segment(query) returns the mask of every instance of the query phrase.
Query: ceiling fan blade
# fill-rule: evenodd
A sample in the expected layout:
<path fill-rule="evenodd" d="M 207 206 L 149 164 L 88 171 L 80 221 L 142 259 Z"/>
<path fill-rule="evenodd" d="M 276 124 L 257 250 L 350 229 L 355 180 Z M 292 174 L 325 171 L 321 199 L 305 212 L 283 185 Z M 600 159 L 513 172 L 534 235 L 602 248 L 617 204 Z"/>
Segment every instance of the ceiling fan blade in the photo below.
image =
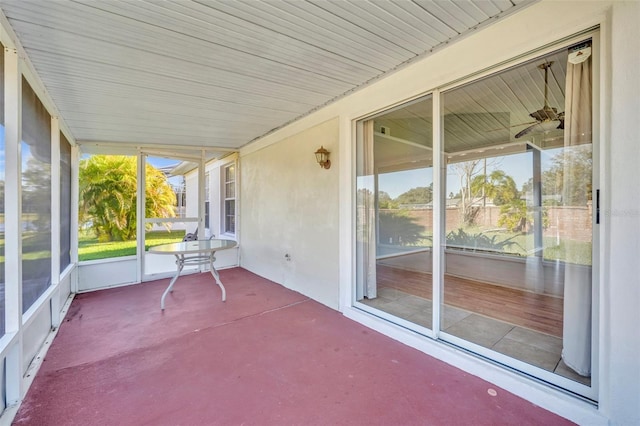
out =
<path fill-rule="evenodd" d="M 515 138 L 519 138 L 533 132 L 538 133 L 545 133 L 557 129 L 564 129 L 564 120 L 549 120 L 542 122 L 538 122 L 524 129 L 515 135 Z"/>
<path fill-rule="evenodd" d="M 519 138 L 533 131 L 533 130 L 537 125 L 537 123 L 536 123 L 522 130 L 515 135 L 515 138 Z"/>

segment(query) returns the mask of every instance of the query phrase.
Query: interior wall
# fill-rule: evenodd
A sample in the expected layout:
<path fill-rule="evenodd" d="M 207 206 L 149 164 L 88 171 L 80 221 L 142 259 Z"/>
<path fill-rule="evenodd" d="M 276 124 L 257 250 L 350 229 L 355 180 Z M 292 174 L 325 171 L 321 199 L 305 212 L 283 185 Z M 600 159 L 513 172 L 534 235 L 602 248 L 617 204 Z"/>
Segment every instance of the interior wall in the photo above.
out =
<path fill-rule="evenodd" d="M 301 293 L 335 309 L 339 309 L 338 214 L 338 193 L 339 175 L 338 142 L 339 124 L 337 119 L 331 119 L 260 150 L 241 156 L 241 174 L 240 187 L 241 207 L 240 224 L 242 232 L 241 247 L 241 266 L 255 273 Z M 323 169 L 316 163 L 314 152 L 323 145 L 330 153 L 331 169 Z"/>
<path fill-rule="evenodd" d="M 187 173 L 185 176 L 185 189 L 187 198 L 186 205 L 186 217 L 193 218 L 193 217 L 198 218 L 198 205 L 197 201 L 198 195 L 198 175 L 197 170 Z M 190 229 L 189 227 L 188 232 L 192 232 L 196 229 Z M 190 225 L 195 227 L 198 225 L 194 223 Z"/>

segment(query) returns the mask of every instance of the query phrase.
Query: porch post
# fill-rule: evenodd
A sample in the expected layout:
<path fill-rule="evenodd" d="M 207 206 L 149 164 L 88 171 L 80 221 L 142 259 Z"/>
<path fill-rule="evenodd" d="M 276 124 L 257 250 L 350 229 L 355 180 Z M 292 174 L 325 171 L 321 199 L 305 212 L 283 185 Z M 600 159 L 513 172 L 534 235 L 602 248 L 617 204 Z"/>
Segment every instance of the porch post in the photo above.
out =
<path fill-rule="evenodd" d="M 205 224 L 205 151 L 202 149 L 198 167 L 198 228 L 198 239 L 206 239 Z M 206 265 L 200 265 L 199 267 L 201 272 L 206 269 Z"/>
<path fill-rule="evenodd" d="M 78 293 L 78 280 L 77 265 L 79 261 L 78 251 L 79 241 L 78 233 L 79 231 L 79 171 L 80 151 L 78 146 L 74 144 L 71 148 L 71 227 L 70 246 L 71 250 L 70 257 L 71 263 L 76 266 L 71 277 L 71 293 Z"/>
<path fill-rule="evenodd" d="M 52 286 L 57 288 L 60 282 L 60 251 L 61 231 L 60 220 L 61 216 L 60 209 L 60 130 L 58 117 L 51 116 L 51 121 L 51 272 Z M 52 327 L 57 328 L 60 324 L 60 303 L 59 290 L 56 290 L 50 301 Z"/>
<path fill-rule="evenodd" d="M 5 48 L 5 115 L 4 119 L 5 129 L 5 252 L 5 333 L 16 337 L 6 357 L 6 399 L 7 407 L 16 404 L 21 400 L 23 392 L 22 378 L 23 374 L 22 309 L 22 282 L 21 199 L 21 115 L 22 109 L 21 102 L 22 80 L 20 68 L 20 62 L 16 49 L 10 48 Z"/>
<path fill-rule="evenodd" d="M 137 248 L 136 252 L 137 264 L 137 273 L 136 282 L 141 283 L 144 276 L 145 265 L 144 263 L 145 257 L 146 217 L 146 211 L 145 207 L 146 203 L 146 159 L 147 155 L 139 150 L 137 158 L 137 210 L 136 214 L 137 228 Z"/>

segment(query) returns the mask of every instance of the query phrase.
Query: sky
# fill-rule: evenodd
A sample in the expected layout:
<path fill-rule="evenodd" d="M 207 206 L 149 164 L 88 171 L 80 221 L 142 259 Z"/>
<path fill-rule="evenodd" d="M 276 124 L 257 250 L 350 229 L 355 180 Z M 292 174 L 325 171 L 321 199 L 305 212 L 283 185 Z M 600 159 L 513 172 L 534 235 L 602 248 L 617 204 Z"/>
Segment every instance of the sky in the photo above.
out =
<path fill-rule="evenodd" d="M 429 186 L 432 182 L 432 168 L 420 168 L 411 170 L 381 174 L 378 181 L 380 191 L 387 192 L 391 198 L 395 198 L 405 192 L 412 188 Z M 488 159 L 487 168 L 487 174 L 489 174 L 494 170 L 501 170 L 512 177 L 515 181 L 518 189 L 521 189 L 523 184 L 529 180 L 532 176 L 531 153 L 520 153 L 507 156 Z M 446 195 L 459 193 L 460 188 L 460 178 L 450 166 L 447 175 L 447 184 Z M 543 152 L 542 161 L 542 169 L 544 170 L 550 166 L 555 149 L 548 152 Z"/>
<path fill-rule="evenodd" d="M 147 163 L 148 163 L 157 168 L 161 168 L 169 166 L 177 166 L 180 162 L 179 160 L 148 156 L 146 159 Z M 179 186 L 182 182 L 182 177 L 178 176 L 173 176 L 168 179 L 169 183 L 174 186 Z"/>
<path fill-rule="evenodd" d="M 158 168 L 173 165 L 175 166 L 181 162 L 179 160 L 163 158 L 155 157 L 147 157 L 147 162 Z"/>
<path fill-rule="evenodd" d="M 388 193 L 393 199 L 412 188 L 428 186 L 432 183 L 432 168 L 422 168 L 383 174 L 379 175 L 379 189 Z M 531 161 L 529 152 L 490 159 L 487 174 L 496 169 L 502 170 L 508 175 L 513 177 L 519 190 L 532 175 Z M 460 189 L 459 176 L 450 168 L 447 175 L 447 197 L 451 192 L 458 193 Z M 179 164 L 179 160 L 156 157 L 147 157 L 147 161 L 154 166 L 160 168 Z M 547 152 L 543 151 L 542 164 L 543 170 L 549 167 L 550 161 L 556 150 L 551 150 Z M 28 144 L 22 144 L 23 171 L 26 169 L 26 163 L 31 154 Z M 0 179 L 4 179 L 5 162 L 4 149 L 0 149 Z M 169 182 L 174 185 L 178 185 L 182 182 L 180 177 L 172 177 Z M 0 132 L 0 148 L 4 148 L 4 132 Z M 81 158 L 88 158 L 90 154 L 84 154 Z"/>

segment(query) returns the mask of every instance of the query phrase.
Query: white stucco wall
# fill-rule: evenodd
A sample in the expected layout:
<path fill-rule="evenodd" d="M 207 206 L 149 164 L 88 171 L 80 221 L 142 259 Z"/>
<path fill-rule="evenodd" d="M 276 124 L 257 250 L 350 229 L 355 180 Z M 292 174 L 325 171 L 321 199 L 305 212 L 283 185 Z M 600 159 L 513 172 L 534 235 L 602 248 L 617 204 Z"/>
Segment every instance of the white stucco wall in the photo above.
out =
<path fill-rule="evenodd" d="M 599 1 L 593 2 L 547 0 L 539 2 L 379 81 L 241 149 L 242 196 L 241 212 L 242 236 L 242 266 L 252 271 L 339 309 L 347 315 L 411 345 L 495 383 L 548 409 L 582 424 L 640 424 L 640 278 L 640 203 L 639 174 L 640 152 L 637 128 L 640 117 L 638 78 L 640 67 L 640 2 Z M 480 72 L 502 62 L 531 52 L 596 26 L 600 26 L 601 68 L 596 84 L 600 86 L 600 139 L 602 207 L 605 212 L 601 233 L 600 311 L 595 321 L 600 333 L 600 342 L 596 355 L 600 370 L 599 381 L 594 381 L 599 406 L 588 404 L 485 363 L 350 309 L 353 275 L 353 222 L 352 217 L 354 120 Z M 314 162 L 313 153 L 322 144 L 332 152 L 333 167 L 328 171 L 321 170 Z M 292 262 L 284 260 L 285 253 L 291 254 Z"/>
<path fill-rule="evenodd" d="M 197 171 L 186 173 L 185 178 L 185 188 L 187 200 L 186 203 L 186 217 L 193 218 L 198 218 L 198 175 Z M 193 232 L 193 229 L 188 228 L 188 232 Z M 198 225 L 193 224 L 194 228 Z"/>
<path fill-rule="evenodd" d="M 640 425 L 640 172 L 640 138 L 638 134 L 638 126 L 640 122 L 640 2 L 616 2 L 612 10 L 611 31 L 611 59 L 610 71 L 611 96 L 607 103 L 610 108 L 610 136 L 604 142 L 609 148 L 607 159 L 609 172 L 608 181 L 602 190 L 609 194 L 604 214 L 605 233 L 603 283 L 601 290 L 602 307 L 601 340 L 601 409 L 611 420 L 612 424 L 627 425 Z"/>
<path fill-rule="evenodd" d="M 331 119 L 282 140 L 278 143 L 248 154 L 241 157 L 241 266 L 249 270 L 308 296 L 335 309 L 339 308 L 338 215 L 338 175 L 340 165 L 338 155 L 338 119 Z M 316 162 L 314 153 L 321 145 L 330 151 L 331 168 L 327 170 L 320 168 Z M 290 261 L 285 258 L 286 254 L 290 255 Z"/>

